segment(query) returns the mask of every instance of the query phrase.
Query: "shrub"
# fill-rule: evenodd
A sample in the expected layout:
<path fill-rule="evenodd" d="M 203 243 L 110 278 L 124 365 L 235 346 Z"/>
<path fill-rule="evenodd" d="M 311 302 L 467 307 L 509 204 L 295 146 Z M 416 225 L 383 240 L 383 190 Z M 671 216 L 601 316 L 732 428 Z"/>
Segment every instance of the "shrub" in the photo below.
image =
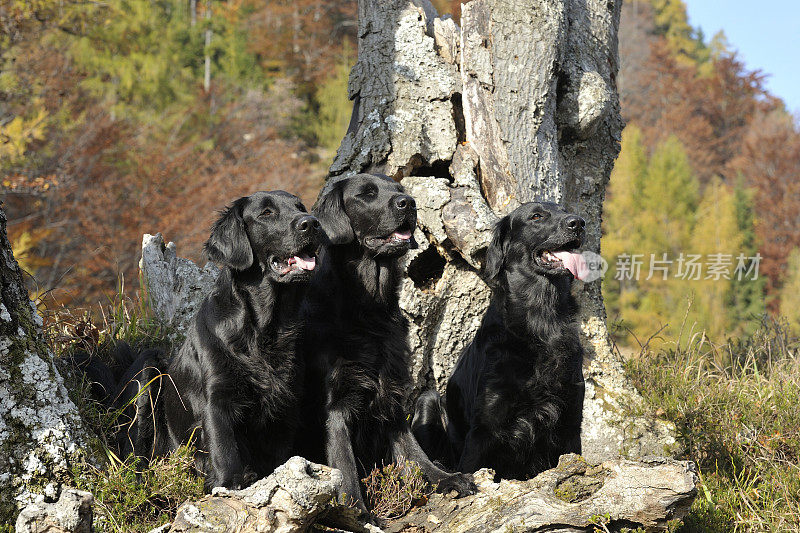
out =
<path fill-rule="evenodd" d="M 92 400 L 88 380 L 79 369 L 74 369 L 68 362 L 71 354 L 80 349 L 109 363 L 119 343 L 128 343 L 134 350 L 158 346 L 170 351 L 180 339 L 156 320 L 145 303 L 138 298 L 125 298 L 121 281 L 117 294 L 94 315 L 88 311 L 73 311 L 63 307 L 44 310 L 49 343 L 71 382 L 71 395 L 93 435 L 89 439 L 92 458 L 72 466 L 73 484 L 78 488 L 92 492 L 95 498 L 95 530 L 114 532 L 147 531 L 171 520 L 180 504 L 189 499 L 199 499 L 203 493 L 203 480 L 194 472 L 193 447 L 184 446 L 165 457 L 157 458 L 147 464 L 132 456 L 122 459 L 116 455 L 113 435 L 122 422 L 121 412 Z"/>
<path fill-rule="evenodd" d="M 376 517 L 383 519 L 391 519 L 404 516 L 414 505 L 424 504 L 432 491 L 430 486 L 425 480 L 419 467 L 416 463 L 406 461 L 401 465 L 392 463 L 381 468 L 376 468 L 363 480 L 368 506 Z"/>

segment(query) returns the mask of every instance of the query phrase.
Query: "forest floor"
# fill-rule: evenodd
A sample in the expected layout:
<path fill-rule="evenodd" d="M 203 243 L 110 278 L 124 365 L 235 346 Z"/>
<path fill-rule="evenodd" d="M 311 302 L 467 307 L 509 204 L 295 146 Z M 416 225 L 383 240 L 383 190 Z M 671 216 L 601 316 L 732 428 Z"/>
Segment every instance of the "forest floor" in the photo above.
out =
<path fill-rule="evenodd" d="M 800 517 L 800 340 L 792 338 L 781 324 L 767 319 L 752 337 L 714 344 L 701 334 L 682 340 L 662 342 L 659 349 L 620 349 L 629 375 L 646 400 L 643 405 L 630 408 L 633 414 L 646 413 L 671 420 L 677 427 L 677 437 L 684 450 L 680 458 L 694 460 L 699 467 L 701 483 L 697 500 L 678 532 L 799 531 Z M 179 504 L 187 498 L 196 499 L 202 494 L 202 485 L 191 472 L 190 450 L 184 449 L 143 469 L 134 460 L 116 457 L 109 436 L 120 414 L 102 407 L 88 399 L 88 384 L 76 385 L 75 398 L 96 434 L 94 444 L 103 465 L 76 465 L 76 486 L 95 493 L 97 531 L 146 531 L 171 520 Z M 119 342 L 127 342 L 136 347 L 160 345 L 168 350 L 180 341 L 157 324 L 139 302 L 119 296 L 104 311 L 99 320 L 63 309 L 49 313 L 52 350 L 63 360 L 76 349 L 88 350 L 105 359 Z"/>
<path fill-rule="evenodd" d="M 800 340 L 791 337 L 783 324 L 767 319 L 751 337 L 715 344 L 700 334 L 683 341 L 666 342 L 658 351 L 645 351 L 627 360 L 626 369 L 645 400 L 645 409 L 654 415 L 668 419 L 676 425 L 678 439 L 684 450 L 682 457 L 697 462 L 701 483 L 697 499 L 679 532 L 775 531 L 800 531 Z"/>

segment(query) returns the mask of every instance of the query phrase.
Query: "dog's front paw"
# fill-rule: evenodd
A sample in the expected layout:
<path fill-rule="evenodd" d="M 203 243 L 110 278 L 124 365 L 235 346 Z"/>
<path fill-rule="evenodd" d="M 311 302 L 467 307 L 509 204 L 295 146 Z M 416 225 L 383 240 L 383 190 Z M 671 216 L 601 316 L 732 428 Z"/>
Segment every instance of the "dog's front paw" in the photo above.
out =
<path fill-rule="evenodd" d="M 211 493 L 214 488 L 221 487 L 228 490 L 239 490 L 245 487 L 242 482 L 242 476 L 237 474 L 238 475 L 226 475 L 222 476 L 214 475 L 210 475 L 204 479 L 204 485 L 206 493 Z"/>
<path fill-rule="evenodd" d="M 257 481 L 259 478 L 256 472 L 249 468 L 247 468 L 244 473 L 242 477 L 241 484 L 243 488 L 248 487 Z"/>
<path fill-rule="evenodd" d="M 436 491 L 443 494 L 449 494 L 452 492 L 456 492 L 455 497 L 458 498 L 474 494 L 477 492 L 477 487 L 471 474 L 454 473 L 439 480 L 436 487 Z"/>

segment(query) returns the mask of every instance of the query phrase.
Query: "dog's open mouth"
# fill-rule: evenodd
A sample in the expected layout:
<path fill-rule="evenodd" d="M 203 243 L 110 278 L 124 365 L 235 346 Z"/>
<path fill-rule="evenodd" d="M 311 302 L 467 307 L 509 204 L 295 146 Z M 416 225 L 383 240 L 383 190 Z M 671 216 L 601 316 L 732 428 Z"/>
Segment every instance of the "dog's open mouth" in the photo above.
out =
<path fill-rule="evenodd" d="M 404 227 L 400 227 L 387 236 L 381 237 L 370 237 L 365 240 L 368 246 L 375 248 L 385 245 L 401 245 L 410 244 L 412 239 L 412 230 Z"/>
<path fill-rule="evenodd" d="M 539 253 L 537 257 L 538 263 L 546 269 L 569 271 L 576 279 L 585 280 L 590 271 L 584 258 L 576 248 L 581 243 L 568 243 L 562 250 L 545 250 Z"/>
<path fill-rule="evenodd" d="M 306 250 L 285 258 L 273 257 L 271 261 L 271 266 L 274 271 L 282 276 L 295 272 L 309 272 L 314 270 L 316 266 L 316 254 L 312 251 Z"/>

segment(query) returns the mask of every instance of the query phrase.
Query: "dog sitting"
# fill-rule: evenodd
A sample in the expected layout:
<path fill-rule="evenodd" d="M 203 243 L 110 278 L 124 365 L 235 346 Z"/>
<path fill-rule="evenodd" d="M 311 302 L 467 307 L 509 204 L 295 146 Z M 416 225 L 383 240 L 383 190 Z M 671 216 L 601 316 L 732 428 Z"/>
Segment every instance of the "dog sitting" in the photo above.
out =
<path fill-rule="evenodd" d="M 467 494 L 475 489 L 468 476 L 448 473 L 434 465 L 419 446 L 408 426 L 405 410 L 406 394 L 410 387 L 408 325 L 399 308 L 398 293 L 401 272 L 399 260 L 414 244 L 413 233 L 416 222 L 416 204 L 400 185 L 386 176 L 360 174 L 334 182 L 322 196 L 314 210 L 329 240 L 322 253 L 320 270 L 314 275 L 303 313 L 305 325 L 302 349 L 306 363 L 305 399 L 302 411 L 305 419 L 302 430 L 298 434 L 298 452 L 310 459 L 341 470 L 344 478 L 342 494 L 366 513 L 359 482 L 372 468 L 385 462 L 410 460 L 417 463 L 428 481 L 437 485 L 439 491 Z"/>
<path fill-rule="evenodd" d="M 296 357 L 300 305 L 313 270 L 322 233 L 317 219 L 310 215 L 297 197 L 283 191 L 261 192 L 236 200 L 217 220 L 204 247 L 209 258 L 223 268 L 212 291 L 202 303 L 183 344 L 162 375 L 165 363 L 145 352 L 128 370 L 118 402 L 136 407 L 130 425 L 122 437 L 123 447 L 139 456 L 163 455 L 194 438 L 198 451 L 195 456 L 196 468 L 205 475 L 206 490 L 216 486 L 238 489 L 266 475 L 290 457 L 302 391 L 302 361 Z"/>
<path fill-rule="evenodd" d="M 446 437 L 451 448 L 436 455 L 446 463 L 450 461 L 462 472 L 473 472 L 483 467 L 492 468 L 501 479 L 528 479 L 557 464 L 560 454 L 581 452 L 580 438 L 584 392 L 582 369 L 583 354 L 576 322 L 577 305 L 569 290 L 573 277 L 581 278 L 589 272 L 582 257 L 576 252 L 584 238 L 584 220 L 549 202 L 526 203 L 497 223 L 484 265 L 484 278 L 492 290 L 492 300 L 473 341 L 463 350 L 446 388 L 446 416 L 442 411 L 440 398 L 434 391 L 423 394 L 417 402 L 414 419 L 415 433 L 428 449 L 436 448 Z M 445 438 L 442 423 L 448 430 Z"/>

